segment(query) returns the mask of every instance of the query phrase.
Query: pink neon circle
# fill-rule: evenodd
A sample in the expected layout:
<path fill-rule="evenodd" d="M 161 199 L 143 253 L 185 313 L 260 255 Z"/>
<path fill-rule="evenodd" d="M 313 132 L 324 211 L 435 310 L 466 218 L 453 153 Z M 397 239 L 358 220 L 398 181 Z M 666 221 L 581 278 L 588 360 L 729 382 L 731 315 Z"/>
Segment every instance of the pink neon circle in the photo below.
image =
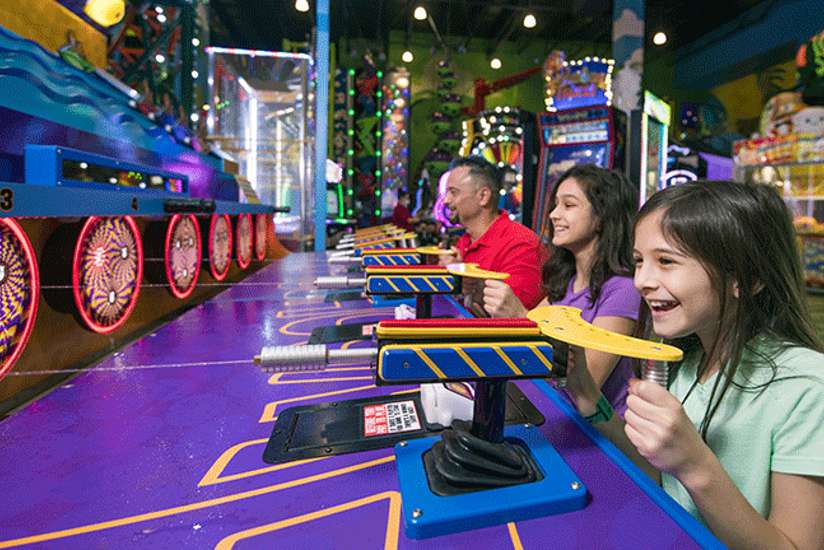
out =
<path fill-rule="evenodd" d="M 72 285 L 75 304 L 82 319 L 88 328 L 97 333 L 102 334 L 110 333 L 125 324 L 135 307 L 139 293 L 142 279 L 144 258 L 141 238 L 136 224 L 132 217 L 127 216 L 122 217 L 132 235 L 135 244 L 137 273 L 134 289 L 130 296 L 128 305 L 122 312 L 119 319 L 111 325 L 104 325 L 96 322 L 86 310 L 80 288 L 81 282 L 80 264 L 85 240 L 94 227 L 107 217 L 90 216 L 82 227 L 75 246 L 72 273 Z"/>
<path fill-rule="evenodd" d="M 227 213 L 220 215 L 214 214 L 211 219 L 208 240 L 208 247 L 210 271 L 213 278 L 218 281 L 224 280 L 229 271 L 231 261 L 232 243 L 231 221 Z M 225 260 L 225 265 L 222 271 L 218 271 L 215 262 L 216 244 L 215 240 L 217 236 L 215 232 L 218 221 L 221 217 L 224 221 L 226 226 L 226 250 L 222 255 Z"/>
<path fill-rule="evenodd" d="M 241 269 L 246 269 L 251 262 L 253 250 L 253 239 L 251 214 L 239 214 L 236 229 L 236 251 L 237 263 Z"/>
<path fill-rule="evenodd" d="M 166 234 L 164 252 L 164 263 L 166 276 L 169 287 L 173 295 L 179 299 L 184 299 L 191 295 L 195 288 L 199 275 L 200 260 L 202 256 L 202 245 L 200 229 L 196 217 L 192 214 L 184 215 L 176 214 L 170 219 Z M 194 274 L 191 281 L 187 287 L 181 290 L 179 286 L 173 270 L 172 251 L 172 239 L 179 223 L 181 223 L 185 220 L 189 220 L 194 229 L 195 234 L 194 238 L 196 249 L 196 260 L 194 270 Z"/>
<path fill-rule="evenodd" d="M 34 250 L 25 232 L 19 224 L 13 218 L 0 218 L 0 224 L 9 229 L 15 238 L 19 241 L 27 264 L 29 275 L 30 295 L 27 316 L 22 333 L 12 352 L 0 365 L 0 380 L 10 370 L 25 348 L 32 333 L 37 312 L 39 297 L 39 273 Z"/>

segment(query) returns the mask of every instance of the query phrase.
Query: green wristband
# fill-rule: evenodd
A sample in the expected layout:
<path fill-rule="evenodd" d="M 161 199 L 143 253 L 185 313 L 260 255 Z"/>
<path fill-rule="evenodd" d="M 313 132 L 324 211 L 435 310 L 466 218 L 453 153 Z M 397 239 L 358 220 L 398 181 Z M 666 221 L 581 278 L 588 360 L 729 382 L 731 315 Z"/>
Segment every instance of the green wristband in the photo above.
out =
<path fill-rule="evenodd" d="M 601 422 L 605 422 L 611 419 L 614 413 L 613 409 L 607 399 L 606 399 L 602 393 L 596 405 L 596 412 L 584 418 L 589 424 L 593 425 Z"/>

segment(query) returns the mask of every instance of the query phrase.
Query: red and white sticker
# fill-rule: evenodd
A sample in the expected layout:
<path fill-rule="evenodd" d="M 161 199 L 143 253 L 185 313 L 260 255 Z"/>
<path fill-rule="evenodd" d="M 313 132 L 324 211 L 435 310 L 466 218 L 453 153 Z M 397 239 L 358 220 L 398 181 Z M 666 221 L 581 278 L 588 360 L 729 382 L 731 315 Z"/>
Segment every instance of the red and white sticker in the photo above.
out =
<path fill-rule="evenodd" d="M 364 418 L 364 433 L 365 437 L 379 436 L 411 431 L 420 430 L 421 426 L 414 401 L 404 401 L 364 406 L 363 410 Z"/>

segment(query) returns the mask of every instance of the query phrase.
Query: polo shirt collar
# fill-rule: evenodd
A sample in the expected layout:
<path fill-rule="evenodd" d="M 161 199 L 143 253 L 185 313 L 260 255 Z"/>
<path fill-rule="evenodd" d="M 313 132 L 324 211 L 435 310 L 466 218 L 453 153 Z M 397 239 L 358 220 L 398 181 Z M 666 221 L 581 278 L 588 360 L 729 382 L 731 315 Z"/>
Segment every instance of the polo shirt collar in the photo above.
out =
<path fill-rule="evenodd" d="M 477 240 L 470 242 L 467 251 L 484 246 L 490 246 L 498 234 L 499 236 L 503 228 L 498 226 L 506 225 L 511 222 L 508 215 L 505 211 L 501 210 L 498 216 L 482 235 Z"/>

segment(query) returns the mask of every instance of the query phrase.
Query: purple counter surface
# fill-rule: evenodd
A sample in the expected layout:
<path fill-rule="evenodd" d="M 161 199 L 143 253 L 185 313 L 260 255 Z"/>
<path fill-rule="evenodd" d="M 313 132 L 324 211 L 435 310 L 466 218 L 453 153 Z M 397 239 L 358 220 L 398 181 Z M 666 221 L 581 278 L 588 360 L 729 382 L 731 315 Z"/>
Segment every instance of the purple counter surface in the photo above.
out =
<path fill-rule="evenodd" d="M 304 343 L 314 327 L 332 324 L 366 322 L 392 317 L 391 309 L 371 308 L 365 300 L 326 303 L 323 292 L 312 289 L 312 278 L 330 272 L 322 254 L 294 254 L 272 264 L 97 364 L 0 423 L 0 547 L 67 548 L 275 548 L 279 549 L 478 548 L 592 549 L 621 548 L 689 549 L 699 546 L 680 524 L 628 475 L 629 469 L 610 458 L 578 425 L 545 385 L 528 382 L 520 385 L 547 419 L 541 429 L 588 488 L 592 501 L 581 511 L 420 541 L 406 539 L 402 530 L 397 477 L 391 449 L 271 466 L 261 459 L 277 413 L 289 406 L 365 397 L 412 389 L 395 386 L 376 388 L 368 366 L 349 366 L 318 373 L 263 375 L 250 361 L 263 345 Z M 435 314 L 458 314 L 458 310 L 446 300 L 436 303 Z"/>

